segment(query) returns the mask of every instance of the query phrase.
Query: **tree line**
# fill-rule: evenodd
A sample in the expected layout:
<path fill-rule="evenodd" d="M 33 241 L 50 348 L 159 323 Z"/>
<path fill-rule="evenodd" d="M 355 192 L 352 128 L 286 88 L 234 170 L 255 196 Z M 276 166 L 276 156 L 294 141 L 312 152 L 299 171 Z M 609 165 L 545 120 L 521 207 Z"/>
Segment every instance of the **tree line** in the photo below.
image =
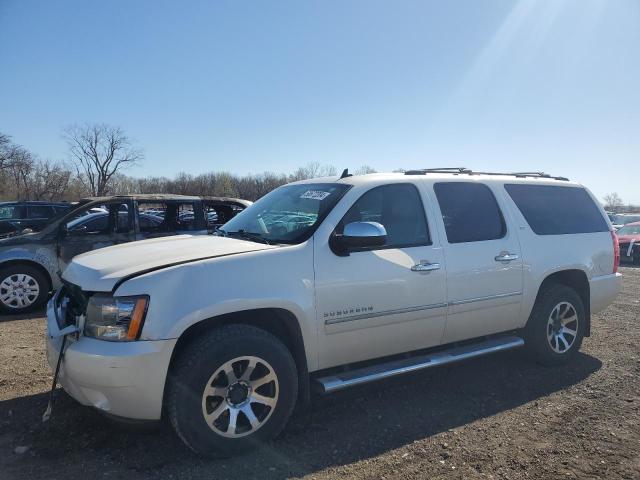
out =
<path fill-rule="evenodd" d="M 68 161 L 42 160 L 22 146 L 14 143 L 9 135 L 0 132 L 0 200 L 64 200 L 73 201 L 84 197 L 140 193 L 163 193 L 191 195 L 237 197 L 254 201 L 279 186 L 294 181 L 325 176 L 338 175 L 335 166 L 313 162 L 298 168 L 289 174 L 268 172 L 258 174 L 238 175 L 222 171 L 194 175 L 182 172 L 172 178 L 153 176 L 139 178 L 126 175 L 126 168 L 142 163 L 145 154 L 121 128 L 103 124 L 72 125 L 64 129 L 63 135 L 68 147 Z M 604 196 L 603 203 L 606 209 L 616 212 L 626 211 L 633 212 L 640 211 L 640 207 L 625 204 L 616 192 Z M 357 174 L 374 173 L 374 169 L 364 164 L 353 173 Z"/>
<path fill-rule="evenodd" d="M 24 147 L 14 143 L 9 135 L 0 132 L 0 200 L 24 200 L 73 201 L 83 197 L 140 193 L 168 193 L 173 194 L 234 197 L 255 200 L 277 187 L 292 181 L 338 174 L 334 166 L 313 162 L 298 168 L 290 174 L 267 172 L 258 174 L 238 175 L 227 172 L 213 172 L 196 175 L 182 172 L 171 178 L 159 176 L 133 177 L 125 173 L 127 168 L 141 163 L 144 158 L 143 151 L 137 147 L 121 128 L 102 124 L 73 125 L 65 129 L 63 134 L 68 147 L 68 161 L 42 160 Z M 374 169 L 365 165 L 353 173 L 373 173 Z"/>

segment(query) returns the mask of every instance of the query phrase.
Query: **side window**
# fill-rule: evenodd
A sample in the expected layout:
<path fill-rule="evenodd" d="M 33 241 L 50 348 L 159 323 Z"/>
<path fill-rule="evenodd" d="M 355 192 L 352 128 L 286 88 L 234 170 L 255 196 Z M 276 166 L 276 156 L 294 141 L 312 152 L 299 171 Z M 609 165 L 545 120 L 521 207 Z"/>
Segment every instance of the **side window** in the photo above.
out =
<path fill-rule="evenodd" d="M 74 228 L 69 231 L 84 231 L 84 233 L 102 233 L 108 231 L 108 214 L 94 214 L 87 221 L 80 224 L 75 228 Z"/>
<path fill-rule="evenodd" d="M 131 226 L 129 215 L 129 209 L 127 204 L 122 204 L 117 207 L 116 226 L 116 233 L 128 233 L 131 229 L 130 224 Z"/>
<path fill-rule="evenodd" d="M 149 231 L 155 228 L 162 222 L 162 218 L 149 214 L 141 214 L 139 217 L 139 223 L 141 231 Z"/>
<path fill-rule="evenodd" d="M 608 231 L 609 227 L 599 209 L 589 195 L 583 188 L 575 187 L 540 185 L 505 184 L 505 188 L 531 228 L 537 235 L 549 235 L 603 232 Z"/>
<path fill-rule="evenodd" d="M 8 206 L 4 206 L 0 207 L 0 219 L 12 219 L 19 218 L 19 216 L 17 216 L 18 212 L 18 208 L 12 205 Z"/>
<path fill-rule="evenodd" d="M 128 205 L 124 203 L 114 203 L 96 206 L 80 211 L 70 220 L 66 224 L 68 233 L 73 236 L 84 235 L 110 234 L 114 232 L 129 232 Z"/>
<path fill-rule="evenodd" d="M 387 231 L 387 243 L 382 248 L 397 248 L 430 245 L 431 243 L 423 205 L 416 187 L 410 184 L 393 184 L 373 188 L 361 196 L 345 215 L 337 229 L 341 234 L 345 225 L 352 222 L 366 221 L 381 223 Z"/>
<path fill-rule="evenodd" d="M 29 219 L 44 218 L 51 218 L 54 214 L 53 207 L 46 205 L 32 205 L 27 207 L 27 216 Z"/>
<path fill-rule="evenodd" d="M 194 205 L 190 203 L 158 202 L 139 202 L 138 206 L 140 231 L 143 233 L 169 233 L 191 231 L 196 229 L 194 210 Z M 140 220 L 145 215 L 150 215 L 159 219 L 159 222 Z"/>
<path fill-rule="evenodd" d="M 442 215 L 447 237 L 449 244 L 492 240 L 502 238 L 506 233 L 505 221 L 494 196 L 490 189 L 485 184 L 466 182 L 446 182 L 434 184 L 434 189 Z"/>

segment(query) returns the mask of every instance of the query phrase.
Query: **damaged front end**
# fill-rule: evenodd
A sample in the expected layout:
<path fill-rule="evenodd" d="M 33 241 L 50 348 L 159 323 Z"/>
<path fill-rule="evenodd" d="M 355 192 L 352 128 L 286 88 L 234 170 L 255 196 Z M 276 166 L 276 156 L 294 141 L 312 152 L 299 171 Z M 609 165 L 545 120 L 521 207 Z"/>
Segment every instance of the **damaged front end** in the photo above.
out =
<path fill-rule="evenodd" d="M 48 421 L 51 415 L 54 401 L 54 397 L 68 336 L 73 335 L 77 338 L 82 327 L 79 323 L 84 317 L 88 301 L 88 296 L 77 286 L 68 282 L 64 282 L 62 287 L 59 289 L 51 300 L 49 307 L 53 312 L 57 329 L 48 326 L 48 334 L 52 340 L 61 338 L 61 342 L 55 369 L 47 407 L 43 415 L 42 420 L 44 422 Z"/>

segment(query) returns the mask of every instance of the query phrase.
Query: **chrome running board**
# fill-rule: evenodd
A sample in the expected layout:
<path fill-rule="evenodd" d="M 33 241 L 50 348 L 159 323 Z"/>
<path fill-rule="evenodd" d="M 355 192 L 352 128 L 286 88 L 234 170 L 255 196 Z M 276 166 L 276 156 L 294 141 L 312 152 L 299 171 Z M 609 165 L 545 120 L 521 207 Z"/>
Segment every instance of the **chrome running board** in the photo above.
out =
<path fill-rule="evenodd" d="M 401 359 L 397 359 L 383 363 L 337 373 L 315 379 L 316 385 L 322 393 L 330 393 L 350 387 L 384 379 L 390 377 L 472 358 L 488 354 L 524 346 L 524 340 L 516 336 L 501 336 L 471 344 L 454 347 L 429 354 L 425 354 Z"/>

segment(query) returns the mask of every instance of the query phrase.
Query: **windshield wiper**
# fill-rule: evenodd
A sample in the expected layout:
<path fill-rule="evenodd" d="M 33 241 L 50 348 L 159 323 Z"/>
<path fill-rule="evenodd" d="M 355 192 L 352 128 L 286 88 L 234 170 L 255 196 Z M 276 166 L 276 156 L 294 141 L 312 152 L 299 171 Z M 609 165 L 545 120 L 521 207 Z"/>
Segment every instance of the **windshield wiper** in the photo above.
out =
<path fill-rule="evenodd" d="M 262 236 L 262 234 L 253 232 L 246 232 L 245 230 L 241 229 L 237 231 L 227 231 L 220 229 L 217 231 L 222 233 L 225 236 L 232 236 L 236 235 L 244 239 L 250 240 L 256 242 L 264 243 L 271 246 L 271 242 Z"/>

